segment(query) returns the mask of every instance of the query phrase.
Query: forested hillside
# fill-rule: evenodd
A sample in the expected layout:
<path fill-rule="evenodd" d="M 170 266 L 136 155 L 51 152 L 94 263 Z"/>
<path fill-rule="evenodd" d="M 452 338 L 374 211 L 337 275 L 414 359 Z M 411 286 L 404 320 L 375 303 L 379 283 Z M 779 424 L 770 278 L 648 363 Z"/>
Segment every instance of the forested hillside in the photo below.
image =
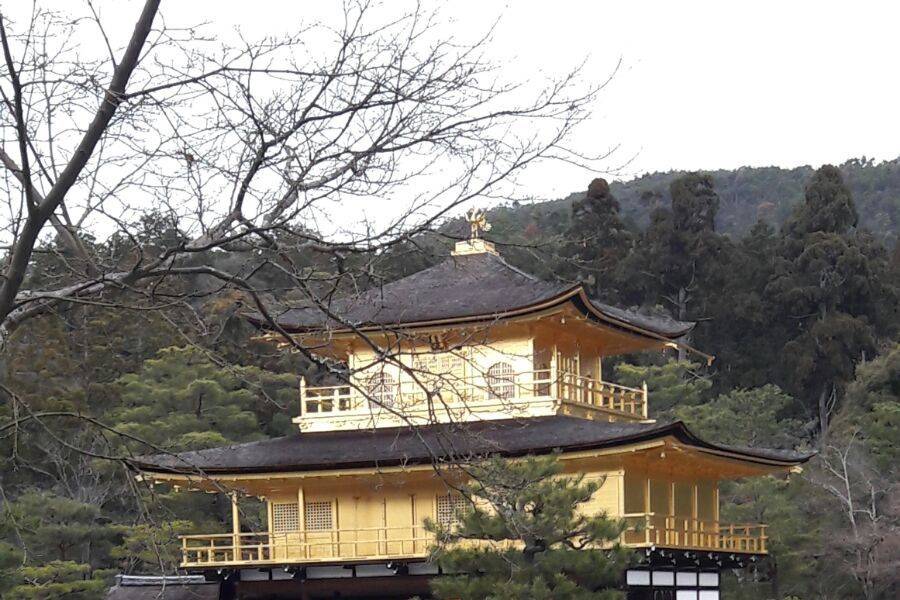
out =
<path fill-rule="evenodd" d="M 804 186 L 814 171 L 810 166 L 791 169 L 768 167 L 710 171 L 720 202 L 715 228 L 722 233 L 741 236 L 761 220 L 777 228 L 787 219 L 795 205 L 803 201 Z M 851 159 L 838 166 L 852 194 L 860 216 L 860 225 L 891 246 L 900 232 L 900 159 L 876 163 L 870 159 Z M 669 186 L 683 172 L 649 173 L 625 182 L 612 182 L 609 187 L 621 206 L 621 216 L 624 221 L 642 227 L 648 223 L 652 209 L 670 203 Z M 521 215 L 537 215 L 551 223 L 568 220 L 571 203 L 583 197 L 583 191 L 576 191 L 564 199 L 545 202 L 530 206 Z"/>
<path fill-rule="evenodd" d="M 726 444 L 815 449 L 820 453 L 803 472 L 788 479 L 765 478 L 723 487 L 724 520 L 770 523 L 771 558 L 735 576 L 748 580 L 728 598 L 895 598 L 898 591 L 897 558 L 900 553 L 900 486 L 900 361 L 898 295 L 900 261 L 892 243 L 897 231 L 900 164 L 855 162 L 816 170 L 750 169 L 709 174 L 659 174 L 612 186 L 600 179 L 565 201 L 493 210 L 491 237 L 512 264 L 548 279 L 583 282 L 591 294 L 603 301 L 699 322 L 688 343 L 716 358 L 710 365 L 694 354 L 641 354 L 610 365 L 611 376 L 628 385 L 649 384 L 651 411 L 661 419 L 682 419 L 699 433 Z M 151 310 L 129 309 L 129 290 L 119 290 L 96 302 L 66 304 L 21 326 L 11 341 L 2 368 L 4 402 L 0 406 L 0 487 L 3 497 L 0 543 L 0 594 L 5 598 L 99 598 L 111 572 L 156 573 L 173 569 L 176 533 L 227 529 L 230 506 L 221 495 L 178 493 L 136 482 L 121 460 L 135 454 L 200 448 L 293 433 L 290 417 L 297 413 L 299 375 L 321 382 L 327 375 L 298 353 L 283 352 L 257 340 L 240 314 L 252 303 L 244 291 L 216 287 L 199 275 L 154 291 L 161 296 L 180 299 Z M 257 288 L 281 303 L 294 296 L 290 281 L 274 265 L 288 258 L 313 273 L 366 272 L 351 281 L 356 286 L 374 285 L 445 259 L 459 224 L 453 223 L 367 258 L 350 254 L 338 262 L 307 254 L 216 251 L 217 264 L 242 265 Z M 158 238 L 182 235 L 163 218 L 148 216 L 139 244 L 149 252 Z M 63 272 L 57 253 L 38 254 L 30 278 Z M 137 250 L 120 239 L 97 243 L 99 252 L 132 256 Z"/>

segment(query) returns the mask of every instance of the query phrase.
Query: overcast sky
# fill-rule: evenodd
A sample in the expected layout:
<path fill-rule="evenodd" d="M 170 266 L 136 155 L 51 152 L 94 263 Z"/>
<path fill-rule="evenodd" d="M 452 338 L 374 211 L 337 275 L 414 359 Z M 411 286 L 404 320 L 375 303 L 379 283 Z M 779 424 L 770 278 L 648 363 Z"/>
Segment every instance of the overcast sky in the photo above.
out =
<path fill-rule="evenodd" d="M 544 73 L 560 73 L 588 56 L 590 72 L 600 81 L 621 58 L 622 67 L 597 104 L 595 116 L 575 142 L 583 148 L 620 146 L 608 168 L 628 162 L 617 176 L 626 179 L 650 171 L 774 165 L 788 167 L 836 162 L 863 155 L 881 160 L 900 156 L 900 79 L 898 75 L 900 2 L 760 1 L 534 1 L 458 0 L 440 3 L 461 31 L 482 31 L 499 17 L 492 53 L 507 66 L 510 78 L 532 78 Z M 330 18 L 337 2 L 286 0 L 162 0 L 168 25 L 186 25 L 209 19 L 218 36 L 229 37 L 237 26 L 249 37 L 286 31 L 305 18 Z M 544 165 L 524 179 L 534 197 L 555 197 L 584 187 L 591 174 L 560 166 Z M 139 3 L 98 0 L 106 21 L 122 24 L 126 36 L 140 7 Z"/>

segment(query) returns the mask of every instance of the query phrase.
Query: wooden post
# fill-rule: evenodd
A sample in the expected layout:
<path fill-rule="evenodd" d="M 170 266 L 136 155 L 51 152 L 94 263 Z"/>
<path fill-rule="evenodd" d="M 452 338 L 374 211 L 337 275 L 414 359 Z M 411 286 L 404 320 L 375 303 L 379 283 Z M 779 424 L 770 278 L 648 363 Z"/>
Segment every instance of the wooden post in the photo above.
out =
<path fill-rule="evenodd" d="M 267 498 L 267 520 L 268 542 L 268 559 L 274 559 L 274 507 L 271 499 Z"/>
<path fill-rule="evenodd" d="M 696 546 L 699 539 L 699 531 L 701 531 L 699 524 L 699 487 L 695 482 L 692 486 L 692 508 L 691 506 L 694 533 L 692 535 L 695 544 Z"/>
<path fill-rule="evenodd" d="M 339 557 L 341 552 L 341 534 L 340 527 L 341 529 L 340 516 L 339 500 L 336 496 L 333 501 L 333 515 L 332 524 L 335 534 L 336 546 L 333 547 L 333 556 Z"/>
<path fill-rule="evenodd" d="M 713 482 L 713 524 L 716 537 L 716 548 L 721 548 L 721 539 L 719 505 L 719 495 L 718 482 L 717 480 Z"/>
<path fill-rule="evenodd" d="M 418 520 L 416 502 L 416 494 L 410 494 L 411 508 L 411 523 L 412 553 L 418 553 L 417 526 Z M 403 548 L 404 544 L 401 544 L 401 553 L 405 549 Z"/>
<path fill-rule="evenodd" d="M 298 551 L 302 552 L 301 557 L 306 558 L 309 550 L 307 543 L 307 539 L 305 519 L 305 503 L 304 490 L 302 484 L 298 488 L 297 498 L 298 506 L 298 538 L 299 546 Z"/>
<path fill-rule="evenodd" d="M 650 495 L 651 491 L 651 481 L 648 475 L 645 480 L 644 489 L 644 502 L 645 524 L 645 539 L 648 544 L 650 543 L 650 530 L 652 525 L 651 506 L 651 499 Z"/>
<path fill-rule="evenodd" d="M 388 551 L 388 531 L 387 526 L 388 520 L 387 515 L 388 511 L 387 506 L 387 499 L 385 496 L 382 500 L 382 529 L 379 530 L 379 539 L 381 536 L 382 531 L 384 535 L 384 545 L 383 549 L 378 549 L 382 554 L 386 555 Z"/>
<path fill-rule="evenodd" d="M 232 557 L 234 561 L 239 561 L 241 558 L 240 543 L 240 514 L 238 502 L 237 492 L 231 492 L 232 518 Z"/>
<path fill-rule="evenodd" d="M 558 350 L 556 345 L 554 344 L 551 349 L 550 372 L 550 393 L 551 397 L 560 398 L 558 376 Z"/>
<path fill-rule="evenodd" d="M 648 390 L 647 386 L 646 381 L 643 381 L 642 384 L 643 400 L 642 415 L 644 419 L 648 419 L 648 413 L 649 415 L 648 406 L 649 402 L 648 397 Z"/>
<path fill-rule="evenodd" d="M 304 376 L 300 376 L 300 414 L 301 416 L 305 415 L 306 409 L 306 390 L 307 384 Z"/>
<path fill-rule="evenodd" d="M 673 480 L 668 487 L 668 509 L 669 517 L 671 520 L 671 529 L 676 529 L 677 525 L 675 514 L 675 483 Z M 670 528 L 667 518 L 666 530 L 669 530 Z M 668 533 L 667 535 L 667 542 L 671 544 L 671 540 L 668 539 Z"/>

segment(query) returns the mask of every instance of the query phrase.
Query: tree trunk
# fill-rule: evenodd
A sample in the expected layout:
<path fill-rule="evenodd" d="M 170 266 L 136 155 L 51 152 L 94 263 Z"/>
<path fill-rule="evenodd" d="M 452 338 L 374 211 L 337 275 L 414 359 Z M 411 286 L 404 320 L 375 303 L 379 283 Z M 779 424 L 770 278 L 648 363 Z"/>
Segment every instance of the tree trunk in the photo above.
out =
<path fill-rule="evenodd" d="M 825 385 L 820 392 L 818 402 L 818 407 L 820 427 L 820 436 L 824 437 L 827 431 L 829 420 L 828 398 L 830 386 Z"/>
<path fill-rule="evenodd" d="M 688 296 L 686 288 L 681 287 L 678 291 L 676 309 L 677 307 L 677 317 L 679 321 L 687 321 L 687 308 Z M 677 357 L 678 361 L 687 361 L 687 348 L 683 345 L 679 344 L 677 351 Z M 683 337 L 684 343 L 690 345 L 690 332 Z"/>

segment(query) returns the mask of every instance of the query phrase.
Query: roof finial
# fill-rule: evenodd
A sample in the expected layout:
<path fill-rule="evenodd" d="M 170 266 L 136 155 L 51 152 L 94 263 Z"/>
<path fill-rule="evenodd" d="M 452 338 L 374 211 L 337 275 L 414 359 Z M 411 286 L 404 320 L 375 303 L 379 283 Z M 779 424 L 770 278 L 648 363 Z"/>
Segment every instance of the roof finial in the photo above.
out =
<path fill-rule="evenodd" d="M 486 217 L 486 213 L 483 209 L 477 208 L 471 208 L 466 214 L 466 218 L 470 226 L 470 239 L 474 240 L 481 239 L 481 232 L 487 232 L 491 230 L 491 226 Z"/>
<path fill-rule="evenodd" d="M 466 212 L 465 217 L 469 224 L 470 228 L 470 236 L 468 240 L 457 242 L 452 255 L 456 256 L 487 253 L 497 254 L 496 250 L 493 244 L 485 240 L 481 237 L 483 233 L 491 230 L 491 226 L 487 220 L 485 210 L 478 208 L 473 208 Z"/>

